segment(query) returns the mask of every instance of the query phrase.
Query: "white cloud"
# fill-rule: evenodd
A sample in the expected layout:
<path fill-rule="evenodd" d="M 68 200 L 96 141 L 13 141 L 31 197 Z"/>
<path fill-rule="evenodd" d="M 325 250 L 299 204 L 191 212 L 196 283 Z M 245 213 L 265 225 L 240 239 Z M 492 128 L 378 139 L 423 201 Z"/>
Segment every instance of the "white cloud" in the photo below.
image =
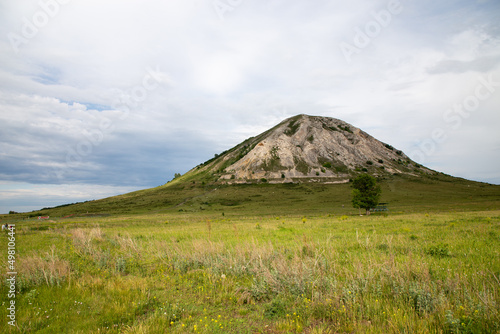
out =
<path fill-rule="evenodd" d="M 447 110 L 474 93 L 480 77 L 492 76 L 500 82 L 500 25 L 495 14 L 500 8 L 497 1 L 459 3 L 448 1 L 400 2 L 403 9 L 362 48 L 347 62 L 339 47 L 342 42 L 353 44 L 357 28 L 363 30 L 375 21 L 374 14 L 387 9 L 391 1 L 309 2 L 276 0 L 265 2 L 243 2 L 220 18 L 211 1 L 68 1 L 28 38 L 25 26 L 44 13 L 37 0 L 3 3 L 0 18 L 0 92 L 1 146 L 0 179 L 12 182 L 69 184 L 74 182 L 106 186 L 151 186 L 163 183 L 176 172 L 181 172 L 296 113 L 318 114 L 340 118 L 409 153 L 430 138 L 434 128 L 444 128 L 449 136 L 446 144 L 436 145 L 434 152 L 426 157 L 429 167 L 475 179 L 500 183 L 500 176 L 494 166 L 498 164 L 497 108 L 500 97 L 499 87 L 453 130 L 443 117 Z M 25 39 L 16 53 L 8 37 L 15 33 Z M 68 167 L 67 157 L 71 150 L 85 152 Z M 463 162 L 457 170 L 457 158 L 474 155 L 474 163 Z M 471 145 L 463 145 L 465 133 Z M 156 81 L 149 81 L 152 69 Z M 97 144 L 84 146 L 93 139 Z M 482 154 L 473 148 L 480 145 Z"/>
<path fill-rule="evenodd" d="M 137 187 L 122 187 L 101 185 L 75 184 L 47 185 L 35 185 L 27 183 L 18 183 L 1 181 L 0 186 L 0 213 L 8 213 L 9 211 L 24 212 L 38 210 L 44 207 L 48 207 L 109 197 L 141 189 Z"/>

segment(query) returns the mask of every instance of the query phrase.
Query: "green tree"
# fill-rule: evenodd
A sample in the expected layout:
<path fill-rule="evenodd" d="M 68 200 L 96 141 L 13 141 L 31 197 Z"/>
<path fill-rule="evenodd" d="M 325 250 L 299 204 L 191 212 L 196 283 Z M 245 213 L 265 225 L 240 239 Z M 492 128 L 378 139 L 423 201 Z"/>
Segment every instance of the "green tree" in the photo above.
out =
<path fill-rule="evenodd" d="M 365 209 L 368 216 L 370 213 L 370 208 L 374 207 L 378 204 L 381 194 L 381 187 L 377 182 L 376 178 L 368 174 L 361 174 L 353 180 L 352 187 L 352 203 L 353 207 Z"/>

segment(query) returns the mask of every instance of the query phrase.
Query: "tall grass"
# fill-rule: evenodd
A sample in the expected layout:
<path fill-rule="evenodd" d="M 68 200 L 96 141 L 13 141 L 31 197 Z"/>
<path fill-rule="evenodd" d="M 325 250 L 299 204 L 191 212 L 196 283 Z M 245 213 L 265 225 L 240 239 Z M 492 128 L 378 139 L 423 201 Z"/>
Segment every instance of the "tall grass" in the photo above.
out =
<path fill-rule="evenodd" d="M 260 332 L 287 333 L 338 333 L 351 332 L 384 333 L 496 333 L 500 331 L 500 211 L 469 213 L 423 214 L 361 217 L 353 216 L 304 216 L 226 218 L 213 216 L 179 215 L 124 216 L 86 219 L 69 224 L 62 222 L 46 230 L 30 230 L 28 224 L 20 225 L 19 244 L 18 329 L 13 329 L 0 324 L 1 330 L 15 332 L 132 333 L 247 333 Z M 1 301 L 6 302 L 6 286 L 1 286 Z M 0 310 L 1 318 L 5 315 L 5 308 Z"/>
<path fill-rule="evenodd" d="M 17 286 L 20 291 L 24 291 L 33 286 L 45 285 L 50 286 L 59 286 L 68 279 L 71 273 L 70 265 L 69 261 L 60 258 L 56 253 L 55 247 L 52 247 L 50 252 L 48 252 L 43 256 L 35 256 L 21 257 L 17 263 L 17 270 L 20 274 L 17 280 Z"/>

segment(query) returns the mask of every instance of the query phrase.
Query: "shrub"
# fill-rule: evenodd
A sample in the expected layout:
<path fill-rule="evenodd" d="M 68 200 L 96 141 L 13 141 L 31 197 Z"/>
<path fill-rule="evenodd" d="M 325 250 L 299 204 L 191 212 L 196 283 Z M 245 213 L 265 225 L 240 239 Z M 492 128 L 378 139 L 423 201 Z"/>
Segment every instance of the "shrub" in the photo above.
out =
<path fill-rule="evenodd" d="M 126 270 L 126 259 L 122 258 L 124 257 L 120 257 L 116 260 L 115 269 L 116 271 L 120 273 L 124 273 Z"/>
<path fill-rule="evenodd" d="M 292 120 L 288 125 L 288 129 L 284 131 L 285 134 L 289 136 L 291 136 L 297 132 L 300 126 L 300 123 L 296 123 L 298 122 L 296 120 Z"/>
<path fill-rule="evenodd" d="M 352 203 L 353 207 L 358 208 L 362 208 L 366 210 L 366 214 L 369 215 L 370 213 L 370 209 L 378 205 L 379 199 L 381 195 L 381 187 L 377 182 L 376 178 L 368 174 L 361 174 L 353 180 L 352 189 Z"/>
<path fill-rule="evenodd" d="M 375 247 L 379 250 L 386 251 L 390 248 L 389 247 L 386 243 L 383 243 L 378 245 Z"/>
<path fill-rule="evenodd" d="M 438 243 L 440 244 L 434 245 L 432 246 L 427 249 L 426 252 L 429 255 L 437 257 L 447 257 L 451 255 L 449 249 L 448 250 L 448 245 L 443 243 Z"/>
<path fill-rule="evenodd" d="M 332 166 L 333 165 L 329 162 L 324 162 L 322 166 L 326 168 L 331 168 Z"/>
<path fill-rule="evenodd" d="M 424 286 L 418 283 L 412 283 L 408 290 L 408 296 L 410 301 L 419 315 L 422 315 L 426 313 L 432 312 L 435 308 L 437 301 L 432 292 Z"/>
<path fill-rule="evenodd" d="M 346 125 L 347 126 L 338 125 L 338 129 L 339 128 L 350 133 L 353 133 L 351 129 Z"/>
<path fill-rule="evenodd" d="M 267 318 L 284 317 L 286 313 L 286 305 L 282 300 L 278 299 L 274 299 L 270 304 L 265 307 L 264 313 L 264 317 Z"/>

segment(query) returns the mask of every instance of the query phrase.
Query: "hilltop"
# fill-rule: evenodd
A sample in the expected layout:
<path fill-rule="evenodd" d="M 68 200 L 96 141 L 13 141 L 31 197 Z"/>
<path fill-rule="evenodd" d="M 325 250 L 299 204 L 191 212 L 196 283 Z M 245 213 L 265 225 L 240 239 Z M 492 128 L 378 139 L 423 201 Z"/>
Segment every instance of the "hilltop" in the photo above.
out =
<path fill-rule="evenodd" d="M 184 175 L 183 180 L 202 180 L 228 184 L 241 183 L 252 183 L 262 181 L 274 183 L 306 182 L 337 183 L 347 182 L 353 175 L 365 172 L 380 177 L 385 175 L 402 174 L 417 176 L 433 175 L 437 173 L 413 161 L 400 150 L 380 141 L 358 128 L 339 119 L 301 114 L 287 119 L 267 131 L 249 139 L 194 168 Z"/>

